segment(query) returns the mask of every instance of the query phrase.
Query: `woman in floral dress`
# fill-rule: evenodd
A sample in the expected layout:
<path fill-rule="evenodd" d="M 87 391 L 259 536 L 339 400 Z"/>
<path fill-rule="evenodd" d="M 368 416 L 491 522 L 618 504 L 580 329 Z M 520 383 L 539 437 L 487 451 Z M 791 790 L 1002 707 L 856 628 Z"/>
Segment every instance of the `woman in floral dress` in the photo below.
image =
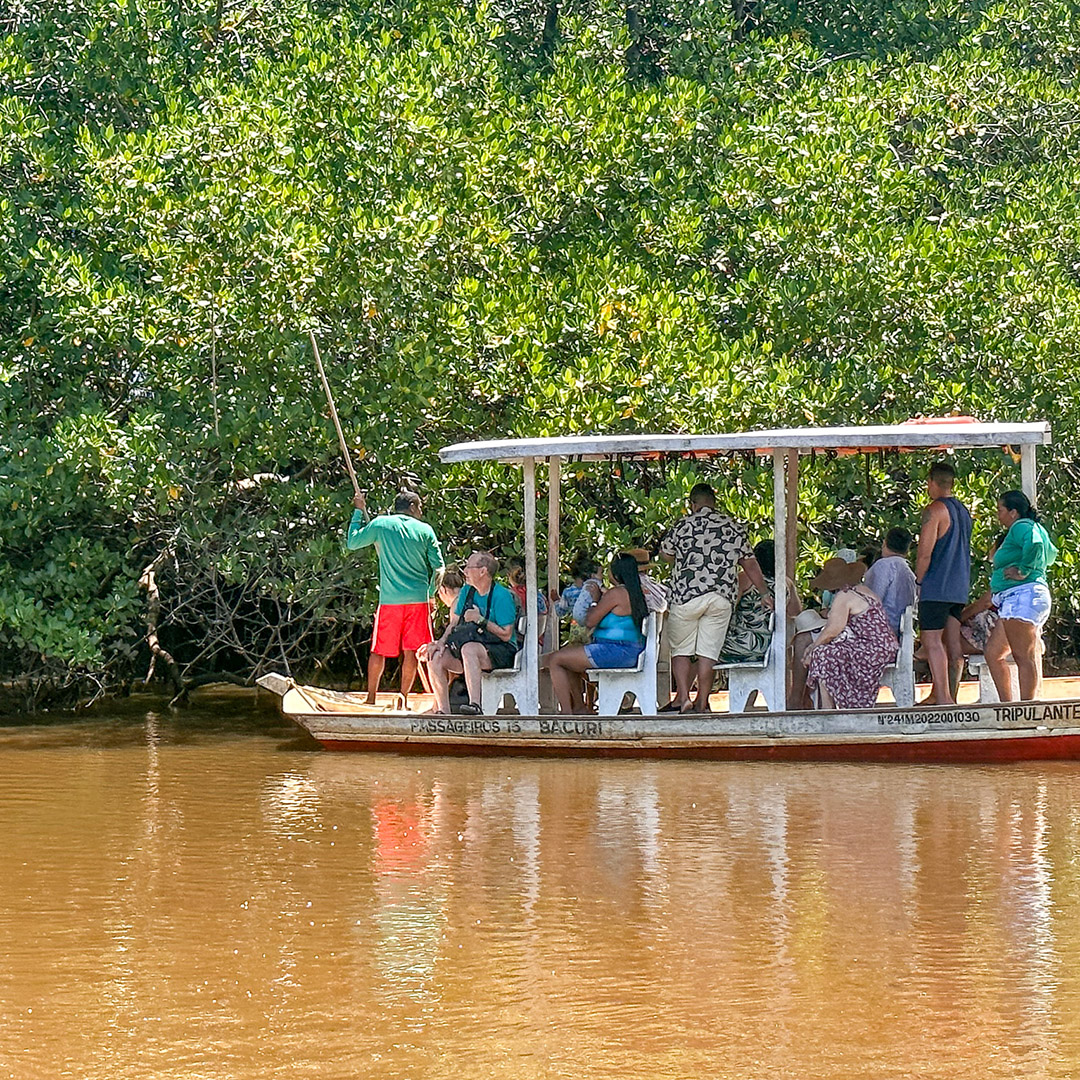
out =
<path fill-rule="evenodd" d="M 809 671 L 808 686 L 817 696 L 823 708 L 872 708 L 876 703 L 884 669 L 895 662 L 899 646 L 879 598 L 861 583 L 867 567 L 861 561 L 849 564 L 835 557 L 827 561 L 811 583 L 815 589 L 828 589 L 835 593 L 826 623 L 806 655 Z"/>

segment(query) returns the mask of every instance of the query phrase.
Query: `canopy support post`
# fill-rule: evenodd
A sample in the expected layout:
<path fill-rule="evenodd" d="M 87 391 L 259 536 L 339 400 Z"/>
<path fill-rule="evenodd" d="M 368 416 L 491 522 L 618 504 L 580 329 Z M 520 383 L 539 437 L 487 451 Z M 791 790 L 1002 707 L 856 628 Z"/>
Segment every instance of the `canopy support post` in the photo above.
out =
<path fill-rule="evenodd" d="M 774 627 L 771 647 L 778 662 L 774 664 L 774 682 L 769 703 L 771 711 L 780 712 L 786 710 L 788 655 L 787 624 L 786 613 L 787 609 L 788 549 L 789 524 L 788 519 L 789 485 L 796 477 L 786 475 L 785 465 L 789 452 L 775 448 L 772 452 L 773 473 L 774 546 L 775 558 L 774 605 Z"/>
<path fill-rule="evenodd" d="M 1037 506 L 1036 489 L 1036 446 L 1032 444 L 1024 444 L 1021 448 L 1021 462 L 1022 490 L 1033 505 Z"/>
<path fill-rule="evenodd" d="M 798 450 L 791 449 L 786 452 L 787 462 L 787 515 L 786 576 L 794 580 L 797 561 L 798 501 L 799 458 Z"/>
<path fill-rule="evenodd" d="M 548 497 L 548 571 L 547 576 L 549 593 L 557 590 L 560 582 L 560 507 L 561 485 L 561 457 L 553 456 L 548 459 L 549 492 Z M 545 652 L 554 652 L 560 647 L 559 636 L 559 617 L 555 610 L 554 603 L 549 600 L 547 632 L 545 638 Z"/>
<path fill-rule="evenodd" d="M 523 460 L 524 486 L 524 508 L 526 591 L 525 611 L 526 629 L 521 662 L 525 678 L 524 700 L 517 701 L 519 714 L 526 716 L 539 715 L 539 649 L 537 597 L 538 584 L 537 565 L 537 542 L 535 458 L 526 456 Z"/>

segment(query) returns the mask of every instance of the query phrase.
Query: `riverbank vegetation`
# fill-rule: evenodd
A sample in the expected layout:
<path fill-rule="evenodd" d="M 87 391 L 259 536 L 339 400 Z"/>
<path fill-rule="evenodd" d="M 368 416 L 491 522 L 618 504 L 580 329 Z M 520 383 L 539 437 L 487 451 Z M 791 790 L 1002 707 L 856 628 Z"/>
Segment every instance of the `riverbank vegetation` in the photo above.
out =
<path fill-rule="evenodd" d="M 490 3 L 209 0 L 14 0 L 0 20 L 0 675 L 23 707 L 72 702 L 145 676 L 156 644 L 155 672 L 178 690 L 222 673 L 245 682 L 267 664 L 322 678 L 353 676 L 362 660 L 375 596 L 374 557 L 340 550 L 352 501 L 305 338 L 317 331 L 370 502 L 386 506 L 399 484 L 418 484 L 450 555 L 489 542 L 507 556 L 519 549 L 518 476 L 504 468 L 440 468 L 436 449 L 461 439 L 578 432 L 738 430 L 764 426 L 899 421 L 918 414 L 1052 420 L 1056 445 L 1040 457 L 1043 512 L 1060 545 L 1054 649 L 1073 655 L 1080 594 L 1077 541 L 1080 338 L 1080 14 L 1063 0 L 937 4 L 934 0 L 739 0 L 713 6 L 690 0 L 496 0 Z M 818 461 L 805 473 L 801 525 L 804 562 L 917 518 L 925 460 Z M 695 476 L 686 465 L 570 469 L 563 544 L 606 550 L 629 541 L 654 543 Z M 983 454 L 957 462 L 984 548 L 995 532 L 994 495 L 1020 478 L 1009 454 Z M 770 483 L 766 470 L 740 459 L 713 467 L 729 505 L 767 531 Z"/>

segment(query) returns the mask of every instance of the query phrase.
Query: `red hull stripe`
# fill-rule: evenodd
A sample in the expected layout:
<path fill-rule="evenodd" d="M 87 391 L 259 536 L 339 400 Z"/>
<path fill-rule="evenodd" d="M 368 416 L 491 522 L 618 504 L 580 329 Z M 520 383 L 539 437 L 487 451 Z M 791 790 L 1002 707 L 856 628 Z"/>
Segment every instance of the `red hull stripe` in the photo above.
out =
<path fill-rule="evenodd" d="M 871 762 L 888 763 L 1005 763 L 1027 761 L 1080 760 L 1080 732 L 1056 735 L 1043 735 L 1008 738 L 945 740 L 913 740 L 799 744 L 786 740 L 773 745 L 734 745 L 652 746 L 636 743 L 629 745 L 559 746 L 555 744 L 516 744 L 509 740 L 497 743 L 463 742 L 446 740 L 324 739 L 319 743 L 327 750 L 423 754 L 487 756 L 521 755 L 555 757 L 640 758 L 743 761 Z"/>

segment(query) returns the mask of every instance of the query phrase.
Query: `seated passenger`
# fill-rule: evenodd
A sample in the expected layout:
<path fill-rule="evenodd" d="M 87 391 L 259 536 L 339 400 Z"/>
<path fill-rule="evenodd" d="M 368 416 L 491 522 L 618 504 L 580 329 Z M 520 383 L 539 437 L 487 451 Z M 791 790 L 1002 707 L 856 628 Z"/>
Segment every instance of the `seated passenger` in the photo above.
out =
<path fill-rule="evenodd" d="M 837 550 L 835 558 L 839 559 L 846 563 L 851 564 L 855 563 L 858 559 L 858 555 L 853 548 L 844 547 Z M 826 611 L 831 605 L 835 590 L 825 589 L 822 592 L 822 610 Z"/>
<path fill-rule="evenodd" d="M 986 647 L 994 627 L 998 620 L 998 612 L 993 602 L 992 593 L 988 590 L 977 599 L 966 606 L 960 614 L 961 644 L 963 655 L 968 656 L 985 654 Z M 997 536 L 990 549 L 987 558 L 991 563 L 1006 534 L 1002 533 Z"/>
<path fill-rule="evenodd" d="M 464 577 L 462 572 L 455 564 L 445 568 L 439 580 L 437 595 L 440 601 L 447 607 L 449 611 L 453 612 L 461 591 L 464 586 Z"/>
<path fill-rule="evenodd" d="M 893 632 L 899 639 L 901 618 L 908 607 L 914 605 L 916 597 L 916 585 L 915 576 L 907 558 L 912 540 L 910 532 L 903 527 L 895 527 L 887 533 L 880 557 L 873 562 L 866 573 L 864 584 L 880 599 Z"/>
<path fill-rule="evenodd" d="M 596 593 L 598 597 L 601 584 L 599 579 L 600 563 L 585 551 L 578 551 L 570 568 L 572 582 L 563 589 L 561 594 L 553 587 L 549 595 L 554 604 L 555 613 L 561 618 L 572 615 L 578 600 L 589 581 L 595 581 L 597 586 Z"/>
<path fill-rule="evenodd" d="M 661 612 L 667 611 L 669 600 L 669 592 L 667 586 L 651 577 L 648 572 L 653 568 L 650 552 L 645 548 L 631 548 L 626 553 L 634 557 L 638 565 L 639 579 L 649 612 Z"/>
<path fill-rule="evenodd" d="M 446 567 L 439 577 L 439 582 L 436 592 L 437 597 L 452 616 L 464 584 L 463 572 L 455 565 Z M 429 693 L 432 689 L 432 681 L 426 668 L 434 642 L 420 645 L 417 654 L 422 680 Z M 457 675 L 453 674 L 449 678 L 449 701 L 452 711 L 455 704 L 462 705 L 468 700 L 464 688 Z"/>
<path fill-rule="evenodd" d="M 744 572 L 740 571 L 738 584 L 739 596 L 724 642 L 719 663 L 735 663 L 763 660 L 771 642 L 770 622 L 773 609 L 765 606 L 761 592 L 751 584 Z M 775 581 L 775 548 L 773 540 L 763 540 L 754 547 L 753 551 L 769 590 L 773 590 Z M 792 620 L 803 610 L 794 581 L 787 577 L 787 615 Z"/>
<path fill-rule="evenodd" d="M 895 662 L 899 646 L 878 597 L 861 583 L 866 569 L 862 562 L 846 563 L 840 559 L 829 559 L 811 584 L 814 588 L 831 590 L 834 595 L 825 626 L 804 654 L 808 670 L 808 687 L 818 698 L 821 707 L 850 709 L 871 708 L 876 703 L 885 667 Z"/>
<path fill-rule="evenodd" d="M 520 613 L 525 613 L 526 609 L 527 583 L 527 575 L 523 559 L 514 556 L 508 562 L 507 579 L 509 587 L 517 602 Z M 536 596 L 537 605 L 536 610 L 539 617 L 547 614 L 547 602 L 544 597 L 542 591 L 538 589 Z"/>
<path fill-rule="evenodd" d="M 581 714 L 584 710 L 584 672 L 593 668 L 615 668 L 634 667 L 645 645 L 644 626 L 648 611 L 640 583 L 636 560 L 631 554 L 621 554 L 612 561 L 609 572 L 615 585 L 602 594 L 598 602 L 588 609 L 584 624 L 592 630 L 592 641 L 587 645 L 568 645 L 549 655 L 547 661 L 560 711 L 564 714 Z"/>
<path fill-rule="evenodd" d="M 449 683 L 454 674 L 464 673 L 470 701 L 458 710 L 475 716 L 481 713 L 481 678 L 484 671 L 513 666 L 518 647 L 516 602 L 510 590 L 493 580 L 499 561 L 489 552 L 476 551 L 470 555 L 464 566 L 464 575 L 467 585 L 460 593 L 446 630 L 424 653 L 430 667 L 436 713 L 449 714 Z"/>
<path fill-rule="evenodd" d="M 832 592 L 824 589 L 820 608 L 808 607 L 800 612 L 794 623 L 794 635 L 791 642 L 790 682 L 788 689 L 788 709 L 801 710 L 812 707 L 807 688 L 807 667 L 805 654 L 825 624 Z M 841 547 L 834 558 L 848 564 L 854 563 L 856 559 L 854 549 Z"/>

